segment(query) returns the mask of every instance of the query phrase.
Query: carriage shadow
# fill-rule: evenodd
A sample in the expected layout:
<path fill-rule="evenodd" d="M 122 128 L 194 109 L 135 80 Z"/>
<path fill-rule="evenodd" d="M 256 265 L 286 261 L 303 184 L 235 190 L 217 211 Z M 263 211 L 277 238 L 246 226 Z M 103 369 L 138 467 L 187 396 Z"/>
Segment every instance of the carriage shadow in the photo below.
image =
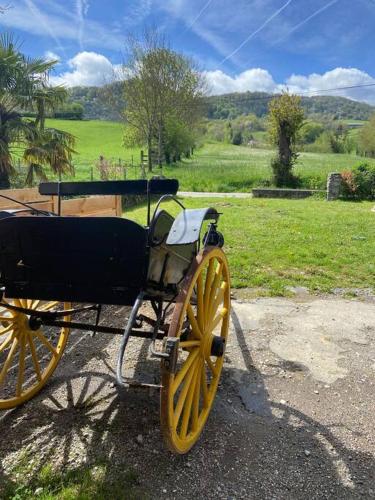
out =
<path fill-rule="evenodd" d="M 85 336 L 73 336 L 72 341 L 55 376 L 41 394 L 29 403 L 0 417 L 1 454 L 26 450 L 35 459 L 28 471 L 32 482 L 45 463 L 53 463 L 61 469 L 84 470 L 101 463 L 107 464 L 105 481 L 115 481 L 122 470 L 132 471 L 147 495 L 154 498 L 161 496 L 187 498 L 204 493 L 207 498 L 217 496 L 225 498 L 266 498 L 272 495 L 279 498 L 305 498 L 307 487 L 311 498 L 343 498 L 370 497 L 374 482 L 375 461 L 373 455 L 348 449 L 334 434 L 334 430 L 322 424 L 294 408 L 271 400 L 267 391 L 267 380 L 254 365 L 248 340 L 242 329 L 236 314 L 232 312 L 233 331 L 241 352 L 243 368 L 233 367 L 229 354 L 215 406 L 200 441 L 187 456 L 174 456 L 164 449 L 159 429 L 159 400 L 157 391 L 131 388 L 126 390 L 115 386 L 113 368 L 115 347 L 110 337 L 98 335 L 93 341 Z M 141 376 L 145 369 L 156 377 L 159 371 L 159 363 L 155 360 L 145 361 L 149 342 L 142 341 L 134 369 L 135 376 Z M 15 487 L 17 481 L 4 463 L 0 469 L 0 486 Z M 246 392 L 253 405 L 250 411 L 243 402 L 246 398 Z M 75 355 L 80 346 L 80 355 Z"/>

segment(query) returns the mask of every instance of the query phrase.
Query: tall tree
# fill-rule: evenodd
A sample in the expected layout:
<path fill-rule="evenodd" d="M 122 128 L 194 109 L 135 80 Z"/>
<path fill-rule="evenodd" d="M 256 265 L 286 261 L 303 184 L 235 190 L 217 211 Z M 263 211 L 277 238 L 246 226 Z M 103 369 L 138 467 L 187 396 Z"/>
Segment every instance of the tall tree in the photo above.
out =
<path fill-rule="evenodd" d="M 30 59 L 20 52 L 11 35 L 3 34 L 0 38 L 0 189 L 10 188 L 10 178 L 13 168 L 13 154 L 15 149 L 29 148 L 33 142 L 39 145 L 48 139 L 48 134 L 43 140 L 46 112 L 61 104 L 66 97 L 66 90 L 61 87 L 53 87 L 48 85 L 48 73 L 57 62 L 40 58 Z M 37 114 L 35 120 L 24 119 L 22 115 L 23 111 L 33 111 Z M 41 158 L 43 163 L 46 154 L 42 154 Z M 66 139 L 61 145 L 67 145 Z M 63 137 L 65 133 L 61 132 L 60 137 Z M 68 144 L 72 144 L 70 138 Z"/>
<path fill-rule="evenodd" d="M 277 186 L 292 186 L 297 182 L 292 170 L 297 158 L 296 146 L 298 133 L 304 122 L 304 112 L 301 106 L 301 98 L 298 96 L 284 93 L 271 100 L 269 107 L 268 130 L 271 141 L 278 149 L 277 157 L 272 162 L 272 167 L 274 175 L 274 180 Z"/>
<path fill-rule="evenodd" d="M 205 90 L 205 83 L 201 73 L 196 70 L 191 60 L 169 48 L 163 39 L 155 32 L 148 32 L 141 41 L 133 40 L 129 42 L 129 56 L 124 68 L 124 88 L 126 105 L 124 113 L 126 122 L 132 130 L 128 132 L 127 138 L 147 145 L 149 171 L 152 171 L 152 148 L 156 147 L 160 163 L 164 151 L 167 138 L 171 139 L 173 133 L 167 130 L 168 126 L 176 127 L 176 121 L 181 125 L 180 130 L 187 127 L 193 128 L 200 116 L 201 110 L 201 103 Z"/>

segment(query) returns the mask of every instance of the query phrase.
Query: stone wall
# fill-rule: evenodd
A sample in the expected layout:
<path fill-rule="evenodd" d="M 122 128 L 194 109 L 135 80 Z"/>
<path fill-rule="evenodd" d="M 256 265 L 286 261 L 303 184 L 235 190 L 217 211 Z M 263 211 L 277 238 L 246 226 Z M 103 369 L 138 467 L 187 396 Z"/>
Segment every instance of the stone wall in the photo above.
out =
<path fill-rule="evenodd" d="M 280 198 L 299 199 L 306 198 L 313 195 L 314 193 L 325 192 L 317 190 L 297 189 L 273 188 L 255 188 L 251 190 L 254 198 Z"/>
<path fill-rule="evenodd" d="M 331 201 L 335 200 L 339 198 L 340 194 L 342 179 L 341 174 L 336 172 L 337 173 L 331 173 L 328 175 L 327 182 L 327 201 Z"/>

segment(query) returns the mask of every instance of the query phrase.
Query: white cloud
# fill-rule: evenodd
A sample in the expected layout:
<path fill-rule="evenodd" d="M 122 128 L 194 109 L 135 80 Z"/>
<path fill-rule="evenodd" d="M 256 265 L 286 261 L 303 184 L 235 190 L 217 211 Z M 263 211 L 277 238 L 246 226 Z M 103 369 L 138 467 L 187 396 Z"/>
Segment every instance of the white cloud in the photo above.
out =
<path fill-rule="evenodd" d="M 288 88 L 290 92 L 316 95 L 315 93 L 320 90 L 319 95 L 338 95 L 361 101 L 367 102 L 371 104 L 375 104 L 375 87 L 366 87 L 340 90 L 333 92 L 324 92 L 325 88 L 327 90 L 339 87 L 345 87 L 370 84 L 375 83 L 375 78 L 365 72 L 355 68 L 337 68 L 322 74 L 314 73 L 306 76 L 293 74 L 283 82 L 277 83 L 268 71 L 260 68 L 255 68 L 247 70 L 232 77 L 220 70 L 208 71 L 204 73 L 207 79 L 210 89 L 211 94 L 221 94 L 233 92 L 258 91 L 263 91 L 272 93 L 279 92 L 284 89 Z"/>
<path fill-rule="evenodd" d="M 271 75 L 267 70 L 259 68 L 254 68 L 245 71 L 233 77 L 219 70 L 203 72 L 207 79 L 210 92 L 210 94 L 215 95 L 232 92 L 257 91 L 274 92 L 277 86 Z"/>
<path fill-rule="evenodd" d="M 118 78 L 121 71 L 121 65 L 114 65 L 104 55 L 93 52 L 84 51 L 79 53 L 67 62 L 71 70 L 56 76 L 51 76 L 50 79 L 51 83 L 56 84 L 63 84 L 69 86 L 100 86 L 110 82 Z"/>
<path fill-rule="evenodd" d="M 338 67 L 323 74 L 313 73 L 307 76 L 297 75 L 291 75 L 286 81 L 286 83 L 291 90 L 304 91 L 315 91 L 324 88 L 329 88 L 349 86 L 370 83 L 375 83 L 375 79 L 365 72 L 355 68 L 346 68 Z"/>
<path fill-rule="evenodd" d="M 330 89 L 340 87 L 348 87 L 360 85 L 375 84 L 375 78 L 371 76 L 367 73 L 356 68 L 345 68 L 339 67 L 322 74 L 313 73 L 307 76 L 297 75 L 292 75 L 286 80 L 286 84 L 290 91 L 298 93 L 301 92 L 315 92 L 324 89 Z M 375 104 L 375 87 L 361 87 L 363 88 L 346 89 L 325 93 L 328 95 L 338 95 Z"/>
<path fill-rule="evenodd" d="M 61 59 L 59 55 L 52 51 L 48 50 L 47 50 L 44 55 L 46 59 L 50 61 L 50 60 L 57 61 L 59 62 Z"/>

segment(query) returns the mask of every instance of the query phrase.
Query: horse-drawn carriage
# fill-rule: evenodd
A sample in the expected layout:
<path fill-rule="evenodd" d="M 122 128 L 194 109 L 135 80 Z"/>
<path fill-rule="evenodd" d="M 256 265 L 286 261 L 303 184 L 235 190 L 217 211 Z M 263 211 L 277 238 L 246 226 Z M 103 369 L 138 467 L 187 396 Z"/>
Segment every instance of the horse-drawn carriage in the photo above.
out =
<path fill-rule="evenodd" d="M 223 237 L 217 230 L 219 213 L 213 208 L 186 210 L 175 196 L 178 186 L 176 180 L 156 180 L 61 183 L 45 183 L 40 185 L 40 193 L 59 197 L 77 195 L 141 194 L 147 196 L 148 210 L 146 227 L 121 217 L 65 217 L 60 215 L 60 203 L 56 214 L 25 205 L 18 211 L 0 211 L 0 410 L 16 407 L 36 395 L 52 375 L 64 351 L 71 329 L 122 335 L 117 364 L 117 383 L 124 386 L 127 382 L 123 375 L 124 353 L 130 336 L 150 339 L 150 354 L 161 361 L 160 404 L 161 429 L 168 448 L 177 453 L 186 453 L 197 440 L 207 420 L 217 389 L 224 360 L 225 343 L 228 333 L 230 306 L 230 279 L 227 261 L 222 249 Z M 101 324 L 102 304 L 132 307 L 124 329 Z M 182 209 L 176 219 L 160 207 L 165 200 L 174 200 Z M 140 314 L 141 304 L 147 301 L 153 314 Z M 161 196 L 151 217 L 151 198 Z M 93 315 L 92 324 L 82 320 L 90 310 Z"/>

